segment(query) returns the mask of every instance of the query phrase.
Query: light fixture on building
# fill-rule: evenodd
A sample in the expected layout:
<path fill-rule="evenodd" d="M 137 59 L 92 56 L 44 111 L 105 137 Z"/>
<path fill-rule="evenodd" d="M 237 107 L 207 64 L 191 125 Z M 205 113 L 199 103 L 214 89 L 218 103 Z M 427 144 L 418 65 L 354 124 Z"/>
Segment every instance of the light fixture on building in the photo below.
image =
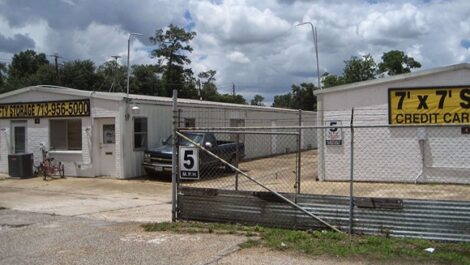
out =
<path fill-rule="evenodd" d="M 131 110 L 133 115 L 134 114 L 139 114 L 140 112 L 140 107 L 136 105 L 132 105 Z"/>

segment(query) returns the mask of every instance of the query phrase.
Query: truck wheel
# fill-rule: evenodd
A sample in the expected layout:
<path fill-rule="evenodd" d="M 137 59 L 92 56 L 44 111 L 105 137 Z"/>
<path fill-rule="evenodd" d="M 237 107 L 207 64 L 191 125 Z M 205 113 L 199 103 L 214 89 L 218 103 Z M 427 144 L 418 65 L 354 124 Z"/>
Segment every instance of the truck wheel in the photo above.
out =
<path fill-rule="evenodd" d="M 225 172 L 230 173 L 236 172 L 235 171 L 235 170 L 229 166 L 227 165 L 225 165 Z M 234 156 L 228 161 L 226 162 L 228 162 L 233 165 L 233 164 L 235 161 L 235 156 Z"/>

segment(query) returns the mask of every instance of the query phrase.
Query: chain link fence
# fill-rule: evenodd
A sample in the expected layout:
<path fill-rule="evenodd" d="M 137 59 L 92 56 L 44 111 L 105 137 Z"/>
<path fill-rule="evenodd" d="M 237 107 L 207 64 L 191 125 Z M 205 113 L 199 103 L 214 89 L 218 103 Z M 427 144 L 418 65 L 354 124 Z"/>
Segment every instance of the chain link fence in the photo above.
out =
<path fill-rule="evenodd" d="M 239 117 L 228 120 L 227 114 L 215 113 L 207 114 L 207 110 L 200 110 L 206 114 L 207 119 L 196 119 L 197 112 L 186 113 L 179 111 L 179 132 L 188 137 L 203 148 L 199 149 L 201 176 L 197 181 L 179 181 L 179 188 L 213 189 L 221 191 L 257 192 L 270 191 L 283 194 L 294 202 L 307 195 L 328 196 L 336 200 L 328 204 L 332 212 L 336 211 L 337 218 L 326 215 L 322 217 L 334 223 L 339 218 L 338 227 L 353 232 L 353 223 L 357 222 L 357 230 L 361 227 L 361 218 L 378 220 L 384 216 L 390 216 L 390 225 L 362 225 L 361 231 L 367 233 L 368 229 L 385 233 L 393 227 L 393 218 L 401 218 L 405 204 L 420 207 L 428 202 L 470 203 L 470 137 L 464 134 L 460 126 L 390 126 L 384 122 L 382 110 L 379 114 L 358 113 L 359 120 L 343 112 L 324 114 L 324 120 L 317 120 L 316 115 L 304 115 L 300 112 L 290 118 L 274 119 L 243 119 Z M 446 206 L 442 209 L 429 206 L 415 210 L 433 216 L 438 211 L 439 217 L 458 220 L 459 229 L 470 235 L 470 205 Z M 419 226 L 431 227 L 432 220 L 414 218 L 406 221 L 416 228 L 411 234 L 420 237 Z M 354 210 L 361 213 L 361 209 L 373 209 L 377 216 L 372 218 L 370 214 L 354 216 Z M 432 239 L 447 238 L 433 234 Z M 340 219 L 338 211 L 344 211 Z"/>
<path fill-rule="evenodd" d="M 349 188 L 351 177 L 354 184 L 354 195 L 365 197 L 402 198 L 441 200 L 455 200 L 470 201 L 470 171 L 469 156 L 465 154 L 470 143 L 455 137 L 460 129 L 456 127 L 427 128 L 423 127 L 412 128 L 368 127 L 354 128 L 354 138 L 351 146 L 350 128 L 334 128 L 342 131 L 342 145 L 323 145 L 323 148 L 302 148 L 300 141 L 301 135 L 309 133 L 314 136 L 324 133 L 325 128 L 311 128 L 298 130 L 262 129 L 256 131 L 223 132 L 219 130 L 189 131 L 183 130 L 185 134 L 194 136 L 198 141 L 210 136 L 211 148 L 207 149 L 254 178 L 279 192 L 349 196 Z M 263 188 L 238 174 L 226 165 L 202 151 L 200 155 L 201 159 L 201 179 L 197 181 L 188 181 L 181 184 L 193 187 L 251 191 L 263 190 Z M 425 139 L 419 139 L 421 133 Z"/>

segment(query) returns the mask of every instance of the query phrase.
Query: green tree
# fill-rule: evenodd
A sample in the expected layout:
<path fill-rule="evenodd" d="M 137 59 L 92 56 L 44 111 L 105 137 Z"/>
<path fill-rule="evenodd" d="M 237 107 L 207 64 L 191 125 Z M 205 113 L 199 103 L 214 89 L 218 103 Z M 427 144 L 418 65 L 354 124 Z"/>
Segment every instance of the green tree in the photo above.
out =
<path fill-rule="evenodd" d="M 215 74 L 216 76 L 216 71 L 214 70 L 207 70 L 209 71 L 199 73 L 198 75 L 199 81 L 198 79 L 199 84 L 201 87 L 201 96 L 203 100 L 215 101 L 219 95 L 215 84 L 214 81 L 216 81 Z"/>
<path fill-rule="evenodd" d="M 170 24 L 167 30 L 160 29 L 156 31 L 155 36 L 148 39 L 158 47 L 152 51 L 152 57 L 159 59 L 159 63 L 163 65 L 166 96 L 171 96 L 173 89 L 178 89 L 179 95 L 181 97 L 193 97 L 193 93 L 197 96 L 197 92 L 191 91 L 192 87 L 195 90 L 191 85 L 185 87 L 185 81 L 188 81 L 189 77 L 192 73 L 191 69 L 186 69 L 185 66 L 190 64 L 191 62 L 187 55 L 187 54 L 192 52 L 193 50 L 189 43 L 197 34 L 194 32 L 186 32 L 185 29 Z"/>
<path fill-rule="evenodd" d="M 223 94 L 219 94 L 215 99 L 214 101 L 228 103 L 242 104 L 246 104 L 246 102 L 245 98 L 241 95 Z"/>
<path fill-rule="evenodd" d="M 250 102 L 251 105 L 260 106 L 264 106 L 263 101 L 264 101 L 264 97 L 258 94 L 256 95 L 255 95 L 253 99 Z"/>
<path fill-rule="evenodd" d="M 102 80 L 102 82 L 96 90 L 105 91 L 126 92 L 126 67 L 113 60 L 106 62 L 99 66 L 96 71 L 97 79 Z"/>
<path fill-rule="evenodd" d="M 132 82 L 131 91 L 132 93 L 148 95 L 161 96 L 166 96 L 166 93 L 158 77 L 158 71 L 157 66 L 153 65 L 132 65 L 132 71 L 131 84 Z"/>
<path fill-rule="evenodd" d="M 274 100 L 272 106 L 272 107 L 285 108 L 291 108 L 293 99 L 292 98 L 292 94 L 290 93 L 286 93 L 288 94 L 278 95 L 274 96 Z"/>
<path fill-rule="evenodd" d="M 386 73 L 391 76 L 406 73 L 410 73 L 412 68 L 420 68 L 421 64 L 412 57 L 408 57 L 403 51 L 395 50 L 390 50 L 392 51 L 386 52 L 382 55 L 382 62 L 378 64 L 378 69 L 379 73 Z"/>
<path fill-rule="evenodd" d="M 37 54 L 34 50 L 26 50 L 15 54 L 12 59 L 11 63 L 8 68 L 8 72 L 9 78 L 13 78 L 19 80 L 28 78 L 32 75 L 36 73 L 40 66 L 43 65 L 49 64 L 45 54 L 41 53 Z"/>
<path fill-rule="evenodd" d="M 311 83 L 301 83 L 300 86 L 292 85 L 292 91 L 293 99 L 294 99 L 292 108 L 297 109 L 307 110 L 311 111 L 316 110 L 316 105 L 317 103 L 316 96 L 314 96 L 313 91 L 317 88 Z"/>
<path fill-rule="evenodd" d="M 278 95 L 274 97 L 273 107 L 297 109 L 312 111 L 316 110 L 317 106 L 317 101 L 316 97 L 313 93 L 314 90 L 318 88 L 314 84 L 310 83 L 302 83 L 299 85 L 292 85 L 291 92 L 283 95 Z"/>
<path fill-rule="evenodd" d="M 29 81 L 31 85 L 60 85 L 60 83 L 58 79 L 57 78 L 57 74 L 55 66 L 51 64 L 45 64 L 40 66 L 34 74 L 29 77 Z"/>
<path fill-rule="evenodd" d="M 98 85 L 103 82 L 95 72 L 96 69 L 94 63 L 90 60 L 76 60 L 74 61 L 65 63 L 63 69 L 63 74 L 62 81 L 63 85 L 69 87 L 82 90 L 98 90 L 96 89 L 102 86 Z"/>
<path fill-rule="evenodd" d="M 375 62 L 371 55 L 368 54 L 361 57 L 352 56 L 349 60 L 345 61 L 345 66 L 343 70 L 343 75 L 345 83 L 351 83 L 374 79 L 376 75 L 377 71 L 377 67 Z"/>
<path fill-rule="evenodd" d="M 343 76 L 339 75 L 339 76 L 331 74 L 327 72 L 325 72 L 322 76 L 323 89 L 324 88 L 325 88 L 342 85 L 345 84 L 345 81 Z"/>
<path fill-rule="evenodd" d="M 3 90 L 6 83 L 7 71 L 7 67 L 5 63 L 0 63 L 0 93 Z"/>

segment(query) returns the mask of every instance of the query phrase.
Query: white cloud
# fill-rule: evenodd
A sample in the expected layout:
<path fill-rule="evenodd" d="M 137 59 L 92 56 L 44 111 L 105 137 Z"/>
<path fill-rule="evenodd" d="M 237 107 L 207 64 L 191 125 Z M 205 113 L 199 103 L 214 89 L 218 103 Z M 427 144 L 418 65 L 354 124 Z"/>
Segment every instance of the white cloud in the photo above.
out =
<path fill-rule="evenodd" d="M 243 53 L 236 51 L 229 53 L 226 57 L 231 61 L 237 63 L 243 63 L 241 64 L 249 63 L 250 61 L 250 59 L 246 57 Z"/>
<path fill-rule="evenodd" d="M 331 73 L 340 74 L 346 61 L 350 56 L 371 53 L 378 62 L 383 52 L 394 49 L 402 50 L 422 63 L 424 68 L 428 68 L 470 61 L 470 49 L 461 45 L 463 39 L 470 35 L 470 0 L 438 1 L 406 0 L 369 2 L 362 0 L 336 1 L 320 0 L 316 1 L 264 0 L 255 1 L 241 0 L 209 1 L 189 0 L 141 0 L 138 5 L 128 0 L 77 1 L 73 0 L 11 1 L 0 1 L 0 32 L 6 39 L 13 39 L 16 33 L 28 36 L 34 41 L 36 51 L 48 53 L 57 52 L 67 60 L 80 59 L 92 59 L 98 65 L 109 59 L 111 55 L 122 55 L 121 62 L 126 63 L 128 32 L 141 32 L 147 36 L 132 42 L 131 63 L 155 63 L 155 59 L 150 58 L 149 51 L 153 49 L 147 39 L 156 30 L 172 23 L 181 26 L 190 26 L 198 34 L 191 44 L 194 50 L 190 56 L 194 73 L 211 69 L 217 70 L 217 82 L 222 92 L 229 92 L 234 82 L 239 92 L 250 97 L 254 94 L 263 94 L 269 103 L 274 95 L 287 92 L 293 83 L 316 82 L 316 69 L 311 30 L 308 26 L 295 27 L 300 21 L 311 21 L 318 28 L 320 69 Z M 0 49 L 0 58 L 8 58 L 14 54 Z M 184 16 L 188 12 L 191 18 Z"/>
<path fill-rule="evenodd" d="M 426 34 L 429 30 L 428 23 L 424 15 L 416 6 L 407 3 L 402 5 L 399 9 L 394 8 L 383 12 L 376 11 L 369 14 L 365 20 L 358 25 L 358 34 L 366 40 L 366 41 L 379 44 L 384 44 L 398 42 L 405 39 L 415 39 L 420 36 Z"/>
<path fill-rule="evenodd" d="M 284 34 L 291 26 L 288 22 L 282 19 L 275 14 L 268 8 L 261 10 L 254 7 L 239 3 L 239 1 L 227 1 L 220 5 L 215 4 L 208 2 L 195 1 L 194 8 L 197 27 L 212 32 L 224 41 L 233 43 L 242 44 L 248 43 L 269 41 Z"/>

